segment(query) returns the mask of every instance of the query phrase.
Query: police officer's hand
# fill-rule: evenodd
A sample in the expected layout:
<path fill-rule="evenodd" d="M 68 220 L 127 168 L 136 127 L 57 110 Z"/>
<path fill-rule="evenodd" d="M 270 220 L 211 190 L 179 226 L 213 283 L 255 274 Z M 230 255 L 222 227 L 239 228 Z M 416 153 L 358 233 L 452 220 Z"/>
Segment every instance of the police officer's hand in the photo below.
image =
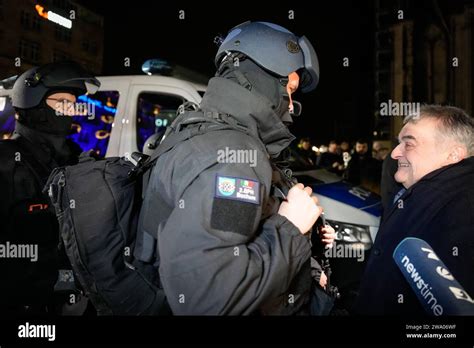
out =
<path fill-rule="evenodd" d="M 281 204 L 278 213 L 285 217 L 295 225 L 303 235 L 308 232 L 314 224 L 322 212 L 322 208 L 317 205 L 319 199 L 311 196 L 313 190 L 309 187 L 304 187 L 303 184 L 297 184 L 290 189 L 287 196 L 287 201 Z"/>
<path fill-rule="evenodd" d="M 325 226 L 320 228 L 319 231 L 319 235 L 321 239 L 321 240 L 326 246 L 326 248 L 332 248 L 336 235 L 334 228 L 329 225 L 325 225 Z"/>
<path fill-rule="evenodd" d="M 322 288 L 325 289 L 326 289 L 327 281 L 327 277 L 323 270 L 321 273 L 321 274 L 319 283 Z"/>

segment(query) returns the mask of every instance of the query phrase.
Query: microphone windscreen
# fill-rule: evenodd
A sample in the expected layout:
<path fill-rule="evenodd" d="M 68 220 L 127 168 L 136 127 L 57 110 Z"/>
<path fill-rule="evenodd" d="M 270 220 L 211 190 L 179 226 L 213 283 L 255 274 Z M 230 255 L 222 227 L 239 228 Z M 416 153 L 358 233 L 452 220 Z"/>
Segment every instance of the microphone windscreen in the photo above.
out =
<path fill-rule="evenodd" d="M 395 262 L 427 313 L 437 316 L 442 315 L 474 315 L 474 301 L 453 276 L 428 243 L 421 239 L 408 237 L 398 244 L 393 254 L 393 258 Z"/>

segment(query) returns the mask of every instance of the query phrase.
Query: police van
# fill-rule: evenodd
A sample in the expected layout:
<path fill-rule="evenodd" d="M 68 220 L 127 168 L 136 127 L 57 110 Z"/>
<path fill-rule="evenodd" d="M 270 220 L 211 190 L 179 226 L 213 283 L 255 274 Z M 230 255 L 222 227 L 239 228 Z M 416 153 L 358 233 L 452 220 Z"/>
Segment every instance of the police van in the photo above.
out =
<path fill-rule="evenodd" d="M 77 104 L 86 106 L 81 110 L 86 111 L 73 118 L 73 132 L 69 137 L 79 145 L 85 151 L 93 150 L 100 156 L 108 157 L 128 155 L 136 151 L 143 151 L 146 140 L 154 134 L 163 130 L 172 122 L 180 105 L 187 101 L 199 103 L 205 90 L 205 85 L 184 80 L 173 77 L 152 75 L 137 75 L 135 76 L 114 76 L 98 77 L 101 86 L 98 92 L 90 96 L 85 95 L 78 97 Z M 12 81 L 5 80 L 0 85 L 0 138 L 5 139 L 12 135 L 14 128 L 14 111 L 8 97 L 11 93 Z"/>

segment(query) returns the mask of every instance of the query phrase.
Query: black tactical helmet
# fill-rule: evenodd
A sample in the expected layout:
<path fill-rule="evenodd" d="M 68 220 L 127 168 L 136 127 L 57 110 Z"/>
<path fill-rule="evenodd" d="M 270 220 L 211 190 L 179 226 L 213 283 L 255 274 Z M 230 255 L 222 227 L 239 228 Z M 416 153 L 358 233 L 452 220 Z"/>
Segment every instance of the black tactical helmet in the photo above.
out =
<path fill-rule="evenodd" d="M 40 104 L 45 97 L 55 91 L 61 91 L 68 92 L 77 96 L 87 93 L 94 94 L 100 86 L 100 82 L 95 77 L 88 73 L 79 65 L 73 62 L 59 62 L 57 63 L 52 63 L 39 67 L 35 67 L 24 72 L 15 82 L 13 87 L 12 102 L 13 107 L 21 109 L 28 109 L 36 107 Z"/>
<path fill-rule="evenodd" d="M 217 68 L 222 61 L 223 57 L 231 52 L 240 52 L 251 59 L 263 68 L 279 76 L 286 77 L 293 72 L 299 72 L 300 76 L 300 85 L 303 92 L 308 92 L 314 89 L 317 85 L 319 81 L 319 65 L 317 56 L 315 51 L 311 44 L 305 36 L 298 37 L 286 29 L 278 25 L 266 22 L 252 22 L 248 21 L 231 29 L 227 36 L 223 41 L 219 48 L 215 58 Z"/>

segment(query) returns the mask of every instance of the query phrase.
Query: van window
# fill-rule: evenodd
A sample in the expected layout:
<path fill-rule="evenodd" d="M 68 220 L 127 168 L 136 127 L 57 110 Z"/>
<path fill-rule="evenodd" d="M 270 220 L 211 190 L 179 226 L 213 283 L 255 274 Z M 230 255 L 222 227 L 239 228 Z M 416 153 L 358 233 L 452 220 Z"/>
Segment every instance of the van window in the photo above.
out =
<path fill-rule="evenodd" d="M 15 116 L 15 111 L 12 105 L 10 97 L 0 97 L 0 140 L 5 139 L 9 139 L 13 133 L 15 126 L 15 121 L 14 114 Z"/>
<path fill-rule="evenodd" d="M 152 92 L 143 92 L 138 95 L 137 110 L 137 147 L 139 151 L 143 151 L 144 144 L 149 137 L 156 133 L 163 131 L 175 120 L 177 108 L 186 101 L 183 97 L 176 95 Z"/>
<path fill-rule="evenodd" d="M 84 113 L 84 116 L 74 116 L 72 133 L 68 138 L 75 142 L 85 151 L 94 150 L 99 156 L 105 156 L 110 138 L 119 98 L 119 91 L 99 91 L 90 96 L 85 95 L 79 96 L 77 102 L 83 108 L 79 110 Z"/>

